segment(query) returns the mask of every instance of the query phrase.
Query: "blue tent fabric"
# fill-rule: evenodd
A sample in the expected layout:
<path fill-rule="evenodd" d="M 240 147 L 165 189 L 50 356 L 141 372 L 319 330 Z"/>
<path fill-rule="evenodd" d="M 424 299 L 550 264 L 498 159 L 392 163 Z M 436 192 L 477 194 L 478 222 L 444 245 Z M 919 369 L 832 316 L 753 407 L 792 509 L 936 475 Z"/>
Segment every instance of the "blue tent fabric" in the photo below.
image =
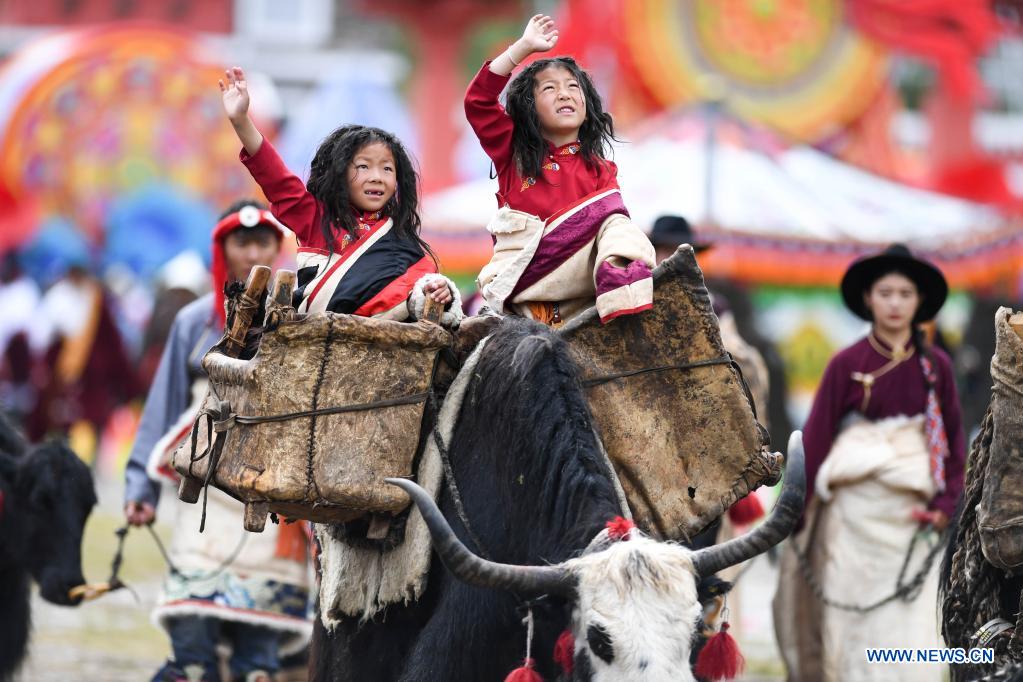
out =
<path fill-rule="evenodd" d="M 147 279 L 153 276 L 160 267 L 182 251 L 193 250 L 204 255 L 209 266 L 210 236 L 217 217 L 212 208 L 199 199 L 172 188 L 161 186 L 152 186 L 118 202 L 111 210 L 106 229 L 102 255 L 104 267 L 117 263 L 123 264 L 141 277 Z"/>
<path fill-rule="evenodd" d="M 71 221 L 61 218 L 51 218 L 41 225 L 32 239 L 20 252 L 19 259 L 21 266 L 28 275 L 45 286 L 58 280 L 73 266 L 91 268 L 95 262 L 94 254 L 82 233 Z"/>

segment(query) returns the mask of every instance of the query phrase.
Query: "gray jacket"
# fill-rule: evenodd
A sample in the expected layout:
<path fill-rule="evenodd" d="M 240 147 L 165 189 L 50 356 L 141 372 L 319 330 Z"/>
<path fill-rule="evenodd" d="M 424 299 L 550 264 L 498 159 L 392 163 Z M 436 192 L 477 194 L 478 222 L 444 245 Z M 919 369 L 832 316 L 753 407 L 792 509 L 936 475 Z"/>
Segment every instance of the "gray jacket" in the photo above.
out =
<path fill-rule="evenodd" d="M 153 448 L 174 424 L 190 404 L 192 382 L 203 374 L 200 363 L 204 355 L 223 335 L 223 327 L 213 312 L 213 297 L 211 292 L 180 309 L 174 320 L 155 376 L 148 394 L 125 474 L 125 500 L 145 502 L 157 506 L 161 484 L 148 478 L 146 468 Z"/>

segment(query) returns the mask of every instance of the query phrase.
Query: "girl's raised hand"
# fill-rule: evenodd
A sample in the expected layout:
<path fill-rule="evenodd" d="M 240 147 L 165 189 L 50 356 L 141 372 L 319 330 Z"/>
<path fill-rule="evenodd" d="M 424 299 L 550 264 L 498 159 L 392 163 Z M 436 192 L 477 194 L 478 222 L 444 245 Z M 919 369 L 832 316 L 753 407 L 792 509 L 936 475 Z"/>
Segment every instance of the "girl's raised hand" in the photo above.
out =
<path fill-rule="evenodd" d="M 234 120 L 247 116 L 250 100 L 244 73 L 240 67 L 234 67 L 225 71 L 226 80 L 219 80 L 218 82 L 222 95 L 224 109 L 229 119 Z"/>
<path fill-rule="evenodd" d="M 526 25 L 521 42 L 530 48 L 531 52 L 542 52 L 550 50 L 556 45 L 559 35 L 553 20 L 550 16 L 538 14 L 532 17 Z"/>

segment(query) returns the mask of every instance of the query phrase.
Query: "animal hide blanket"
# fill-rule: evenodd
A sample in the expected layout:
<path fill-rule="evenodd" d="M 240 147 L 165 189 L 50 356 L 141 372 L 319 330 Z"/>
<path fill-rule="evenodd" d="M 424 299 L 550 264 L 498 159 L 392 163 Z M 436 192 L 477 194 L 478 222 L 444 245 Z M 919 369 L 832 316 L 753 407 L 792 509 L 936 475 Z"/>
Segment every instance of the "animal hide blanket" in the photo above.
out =
<path fill-rule="evenodd" d="M 314 523 L 314 529 L 321 546 L 320 614 L 326 628 L 334 629 L 342 616 L 357 617 L 367 620 L 390 604 L 416 601 L 425 589 L 432 548 L 429 531 L 417 507 L 413 504 L 406 526 L 404 542 L 389 551 L 376 548 L 355 547 L 333 536 L 328 525 Z M 443 442 L 449 443 L 460 411 L 464 395 L 486 342 L 484 338 L 467 359 L 449 389 L 438 415 L 436 428 Z M 443 480 L 443 467 L 436 441 L 431 433 L 420 461 L 416 478 L 419 485 L 436 498 Z"/>
<path fill-rule="evenodd" d="M 996 350 L 991 362 L 991 373 L 993 384 L 990 407 L 993 430 L 978 519 L 982 549 L 986 559 L 999 568 L 1015 572 L 1023 565 L 1023 408 L 1023 339 L 1010 327 L 1009 320 L 1012 310 L 1002 307 L 996 314 Z"/>
<path fill-rule="evenodd" d="M 174 529 L 169 550 L 171 560 L 183 575 L 168 574 L 152 617 L 154 624 L 167 628 L 169 618 L 189 615 L 214 617 L 219 620 L 260 625 L 282 632 L 281 654 L 290 654 L 300 650 L 311 640 L 310 593 L 311 577 L 308 529 L 304 522 L 269 524 L 263 533 L 249 533 L 242 528 L 243 504 L 210 485 L 206 505 L 206 527 L 203 533 L 198 532 L 204 505 L 181 503 L 173 494 L 164 494 L 164 506 L 173 505 L 175 513 Z M 153 448 L 146 470 L 153 480 L 176 485 L 179 478 L 170 463 L 170 456 L 189 436 L 207 389 L 205 379 L 194 382 L 192 403 Z"/>

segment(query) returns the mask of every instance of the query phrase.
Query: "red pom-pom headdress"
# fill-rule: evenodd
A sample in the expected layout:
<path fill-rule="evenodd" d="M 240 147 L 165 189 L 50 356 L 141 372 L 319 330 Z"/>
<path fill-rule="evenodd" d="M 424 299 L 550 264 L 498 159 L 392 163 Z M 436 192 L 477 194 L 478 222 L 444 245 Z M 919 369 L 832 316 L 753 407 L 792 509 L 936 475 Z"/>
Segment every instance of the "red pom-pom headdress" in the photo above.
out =
<path fill-rule="evenodd" d="M 740 651 L 738 645 L 729 632 L 729 624 L 725 622 L 718 633 L 714 634 L 706 643 L 698 656 L 694 671 L 697 677 L 713 681 L 734 679 L 744 670 L 745 660 Z"/>
<path fill-rule="evenodd" d="M 616 541 L 623 540 L 629 540 L 628 536 L 631 530 L 635 528 L 635 524 L 632 520 L 617 516 L 606 524 L 609 538 Z"/>
<path fill-rule="evenodd" d="M 748 525 L 758 520 L 764 516 L 765 510 L 756 493 L 751 491 L 747 496 L 737 501 L 729 508 L 728 513 L 730 521 L 735 525 L 740 526 Z"/>
<path fill-rule="evenodd" d="M 574 641 L 574 637 L 571 631 L 567 629 L 558 637 L 555 645 L 553 655 L 553 659 L 562 669 L 566 676 L 571 676 L 574 666 L 574 656 L 575 650 Z"/>
<path fill-rule="evenodd" d="M 217 223 L 212 234 L 212 262 L 211 266 L 212 288 L 214 299 L 214 313 L 222 326 L 225 322 L 224 297 L 224 287 L 229 276 L 224 247 L 224 242 L 227 235 L 238 229 L 264 226 L 273 229 L 282 241 L 285 235 L 284 228 L 271 212 L 252 205 L 248 205 L 226 216 Z"/>

